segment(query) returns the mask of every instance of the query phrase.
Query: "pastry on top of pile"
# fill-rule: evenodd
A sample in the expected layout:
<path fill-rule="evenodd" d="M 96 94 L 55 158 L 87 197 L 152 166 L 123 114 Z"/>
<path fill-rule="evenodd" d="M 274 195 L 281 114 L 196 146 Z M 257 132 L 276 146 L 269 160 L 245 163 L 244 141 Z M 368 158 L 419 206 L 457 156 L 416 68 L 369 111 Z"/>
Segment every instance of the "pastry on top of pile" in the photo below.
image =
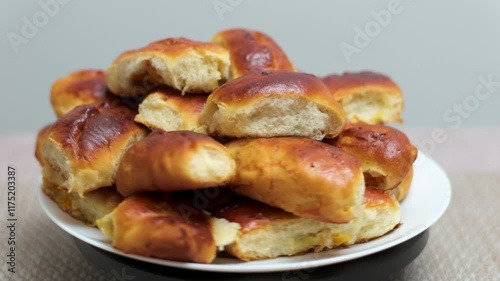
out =
<path fill-rule="evenodd" d="M 343 109 L 335 100 L 321 80 L 315 76 L 310 74 L 286 71 L 265 71 L 257 74 L 249 74 L 230 81 L 218 88 L 209 96 L 200 116 L 200 122 L 207 127 L 207 131 L 211 134 L 226 137 L 240 138 L 251 137 L 267 137 L 288 136 L 305 137 L 318 140 L 335 137 L 341 132 L 345 124 L 345 118 Z"/>
<path fill-rule="evenodd" d="M 220 45 L 228 50 L 230 54 L 231 64 L 231 78 L 234 79 L 249 73 L 258 73 L 263 71 L 278 70 L 297 71 L 279 45 L 269 36 L 261 32 L 248 29 L 236 28 L 234 29 L 229 29 L 219 32 L 212 37 L 211 41 Z"/>
<path fill-rule="evenodd" d="M 108 68 L 106 72 L 106 81 L 109 88 L 114 94 L 124 96 L 142 96 L 161 86 L 168 86 L 181 91 L 183 93 L 200 93 L 205 94 L 210 93 L 229 78 L 230 59 L 228 51 L 217 44 L 195 41 L 184 38 L 169 38 L 151 43 L 142 48 L 127 51 L 121 54 Z"/>

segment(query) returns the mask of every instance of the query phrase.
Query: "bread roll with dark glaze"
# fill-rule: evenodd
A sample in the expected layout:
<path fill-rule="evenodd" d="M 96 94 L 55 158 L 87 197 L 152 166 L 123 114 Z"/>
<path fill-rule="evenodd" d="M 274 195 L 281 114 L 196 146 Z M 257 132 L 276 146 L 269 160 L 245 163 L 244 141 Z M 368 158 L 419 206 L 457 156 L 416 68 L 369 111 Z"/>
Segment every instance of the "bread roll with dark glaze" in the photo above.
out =
<path fill-rule="evenodd" d="M 382 125 L 372 125 L 360 123 L 348 124 L 343 132 L 336 139 L 325 139 L 324 142 L 335 146 L 357 157 L 363 164 L 363 169 L 366 186 L 383 190 L 389 190 L 393 189 L 401 183 L 407 174 L 412 168 L 412 164 L 416 159 L 418 152 L 404 133 L 394 128 Z"/>
<path fill-rule="evenodd" d="M 395 82 L 388 77 L 378 73 L 363 71 L 364 72 L 351 73 L 347 72 L 341 75 L 334 74 L 324 77 L 323 81 L 330 90 L 334 97 L 344 108 L 348 122 L 354 123 L 359 121 L 371 124 L 377 124 L 389 122 L 403 122 L 401 115 L 404 106 L 402 92 Z"/>
<path fill-rule="evenodd" d="M 113 100 L 115 98 L 107 91 L 104 71 L 88 69 L 73 72 L 68 75 L 57 80 L 52 86 L 50 100 L 54 111 L 57 117 L 60 117 L 67 113 L 77 106 L 81 105 Z"/>
<path fill-rule="evenodd" d="M 274 258 L 281 256 L 292 256 L 311 251 L 317 252 L 342 246 L 350 245 L 379 237 L 393 229 L 400 223 L 400 211 L 398 202 L 391 196 L 383 192 L 368 188 L 365 193 L 363 203 L 363 211 L 359 216 L 345 224 L 326 223 L 299 217 L 277 208 L 243 197 L 225 206 L 213 214 L 216 218 L 223 218 L 231 222 L 238 223 L 241 228 L 237 239 L 226 247 L 226 251 L 239 259 L 246 261 Z"/>
<path fill-rule="evenodd" d="M 53 85 L 51 89 L 51 103 L 57 117 L 60 117 L 67 113 L 77 106 L 89 104 L 106 102 L 112 105 L 126 105 L 132 109 L 136 109 L 142 100 L 142 97 L 121 97 L 114 95 L 107 89 L 104 71 L 98 70 L 79 70 L 57 80 Z"/>
<path fill-rule="evenodd" d="M 225 144 L 236 162 L 237 168 L 236 175 L 229 185 L 237 193 L 285 210 L 299 216 L 325 222 L 336 223 L 346 223 L 357 216 L 360 210 L 365 186 L 360 162 L 353 156 L 334 147 L 305 138 L 282 138 L 241 139 Z"/>
<path fill-rule="evenodd" d="M 297 136 L 320 140 L 325 137 L 332 138 L 339 134 L 343 129 L 345 122 L 344 112 L 339 104 L 334 99 L 320 79 L 313 75 L 286 71 L 272 71 L 256 74 L 249 74 L 228 82 L 217 89 L 209 96 L 200 117 L 201 124 L 206 125 L 209 133 L 225 137 L 233 137 L 238 138 L 253 137 Z"/>
<path fill-rule="evenodd" d="M 252 30 L 236 28 L 237 29 L 228 29 L 215 34 L 211 40 L 213 42 L 220 45 L 228 50 L 230 54 L 231 64 L 231 76 L 233 79 L 250 73 L 257 73 L 270 70 L 280 70 L 297 71 L 292 64 L 285 53 L 274 40 L 264 33 Z"/>
<path fill-rule="evenodd" d="M 41 157 L 44 164 L 42 172 L 44 177 L 50 182 L 61 188 L 66 189 L 70 192 L 77 192 L 81 197 L 85 193 L 99 188 L 113 185 L 118 164 L 122 156 L 129 147 L 146 135 L 147 130 L 132 120 L 137 112 L 123 105 L 111 105 L 105 102 L 101 104 L 92 104 L 79 106 L 57 120 L 48 130 L 41 146 Z"/>
<path fill-rule="evenodd" d="M 108 216 L 98 221 L 99 228 L 106 234 L 110 235 L 112 239 L 112 246 L 127 253 L 170 260 L 201 263 L 211 263 L 216 255 L 216 244 L 212 232 L 212 223 L 209 217 L 200 211 L 187 214 L 181 205 L 189 206 L 189 202 L 181 202 L 168 193 L 147 193 L 128 197 Z"/>
<path fill-rule="evenodd" d="M 68 193 L 68 191 L 64 189 L 60 189 L 44 179 L 42 186 L 42 191 L 58 205 L 60 209 L 72 216 L 72 217 L 85 223 L 90 226 L 96 226 L 96 220 L 112 212 L 117 205 L 123 200 L 123 196 L 118 193 L 115 187 L 106 187 L 85 193 L 83 198 L 76 193 Z"/>
<path fill-rule="evenodd" d="M 230 62 L 228 51 L 216 44 L 194 41 L 183 38 L 169 38 L 154 42 L 142 48 L 127 51 L 120 55 L 108 68 L 106 74 L 106 81 L 108 86 L 113 93 L 123 96 L 142 96 L 159 86 L 168 86 L 186 93 L 210 93 L 229 78 Z"/>
<path fill-rule="evenodd" d="M 148 95 L 139 106 L 139 114 L 135 117 L 135 121 L 143 124 L 152 129 L 160 129 L 167 131 L 187 130 L 196 132 L 206 134 L 206 126 L 202 126 L 199 121 L 199 116 L 206 101 L 207 97 L 203 95 L 192 95 L 186 94 L 183 97 L 179 91 L 169 88 L 163 88 Z"/>
<path fill-rule="evenodd" d="M 149 136 L 135 144 L 126 152 L 120 164 L 117 172 L 116 183 L 119 192 L 125 196 L 146 191 L 169 191 L 197 189 L 224 185 L 230 181 L 235 173 L 235 163 L 224 146 L 207 136 L 189 131 L 177 131 L 167 132 L 160 130 L 155 130 Z"/>

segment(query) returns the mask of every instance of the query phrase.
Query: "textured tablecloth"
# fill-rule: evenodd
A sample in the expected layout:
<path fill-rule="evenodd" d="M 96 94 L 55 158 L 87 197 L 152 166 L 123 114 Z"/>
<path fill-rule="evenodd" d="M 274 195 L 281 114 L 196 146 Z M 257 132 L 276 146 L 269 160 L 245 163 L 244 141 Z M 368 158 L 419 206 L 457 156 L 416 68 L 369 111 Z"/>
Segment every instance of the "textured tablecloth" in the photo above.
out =
<path fill-rule="evenodd" d="M 76 248 L 73 238 L 55 225 L 42 211 L 36 196 L 37 183 L 36 164 L 31 158 L 32 150 L 32 139 L 20 138 L 11 145 L 11 149 L 0 151 L 2 158 L 0 177 L 2 186 L 0 193 L 0 219 L 1 223 L 0 240 L 0 280 L 76 280 L 117 280 L 111 272 L 105 272 L 91 263 Z M 500 279 L 500 171 L 492 170 L 484 172 L 476 171 L 460 171 L 456 170 L 448 172 L 452 182 L 453 192 L 451 205 L 445 214 L 431 229 L 429 243 L 420 256 L 406 268 L 388 277 L 387 281 L 402 280 L 409 281 L 440 280 L 495 281 Z M 6 161 L 13 161 L 18 166 L 17 203 L 17 257 L 16 274 L 7 272 L 6 256 L 7 250 L 6 211 Z M 23 163 L 12 160 L 14 156 L 18 159 L 24 157 Z"/>

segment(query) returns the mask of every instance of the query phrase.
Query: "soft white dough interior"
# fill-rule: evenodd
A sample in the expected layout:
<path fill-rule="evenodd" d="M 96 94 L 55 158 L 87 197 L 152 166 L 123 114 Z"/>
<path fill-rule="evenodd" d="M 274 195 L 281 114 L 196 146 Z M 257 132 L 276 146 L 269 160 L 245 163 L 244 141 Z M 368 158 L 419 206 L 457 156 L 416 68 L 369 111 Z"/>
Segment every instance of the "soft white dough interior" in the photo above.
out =
<path fill-rule="evenodd" d="M 225 135 L 226 128 L 231 128 L 231 134 L 242 137 L 249 136 L 271 137 L 278 136 L 300 136 L 309 137 L 319 140 L 323 139 L 327 132 L 331 131 L 337 124 L 333 124 L 331 118 L 319 108 L 317 104 L 302 98 L 278 97 L 270 97 L 261 100 L 254 104 L 250 105 L 235 112 L 228 110 L 222 106 L 215 111 L 209 123 L 209 127 L 216 125 L 218 131 Z"/>
<path fill-rule="evenodd" d="M 225 219 L 219 218 L 211 217 L 212 225 L 212 232 L 215 243 L 219 251 L 224 250 L 224 247 L 234 242 L 237 238 L 239 233 L 240 227 L 239 223 L 230 222 Z"/>
<path fill-rule="evenodd" d="M 166 85 L 184 92 L 210 92 L 219 86 L 220 82 L 228 77 L 229 71 L 229 66 L 223 59 L 213 54 L 207 53 L 203 54 L 193 52 L 187 55 L 174 59 L 161 55 L 151 54 L 132 57 L 128 59 L 124 59 L 117 68 L 124 71 L 120 73 L 120 89 L 136 89 L 141 87 L 147 90 L 145 93 L 155 87 L 161 85 Z M 143 78 L 148 75 L 148 79 Z M 149 83 L 144 81 L 149 79 Z"/>
<path fill-rule="evenodd" d="M 169 106 L 168 102 L 164 100 L 158 95 L 153 94 L 148 96 L 139 106 L 139 114 L 135 117 L 135 121 L 143 124 L 147 126 L 151 129 L 161 129 L 165 131 L 171 131 L 180 130 L 182 123 L 182 119 L 180 115 Z"/>
<path fill-rule="evenodd" d="M 352 220 L 346 224 L 330 224 L 302 218 L 295 219 L 274 223 L 263 229 L 256 230 L 248 234 L 242 236 L 238 244 L 238 249 L 247 256 L 252 256 L 261 258 L 294 255 L 311 250 L 321 251 L 325 248 L 331 248 L 343 245 L 351 245 L 356 241 L 356 237 L 361 227 L 362 223 L 359 219 Z"/>
<path fill-rule="evenodd" d="M 367 208 L 364 211 L 364 215 L 365 219 L 362 227 L 357 238 L 358 242 L 362 242 L 376 238 L 381 236 L 385 234 L 391 230 L 398 225 L 401 219 L 400 209 L 399 207 L 393 208 L 386 207 L 388 208 L 371 209 Z M 396 199 L 394 204 L 399 205 Z"/>
<path fill-rule="evenodd" d="M 54 140 L 50 139 L 42 145 L 42 156 L 47 164 L 43 166 L 42 172 L 43 176 L 47 179 L 52 183 L 62 188 L 66 188 L 71 187 L 74 181 L 73 174 L 70 162 L 67 156 L 63 152 L 63 150 Z"/>
<path fill-rule="evenodd" d="M 402 101 L 392 95 L 388 95 L 384 93 L 367 91 L 365 92 L 360 92 L 351 96 L 349 96 L 340 100 L 346 114 L 348 121 L 353 122 L 361 121 L 368 123 L 378 123 L 389 122 L 398 120 L 402 105 Z"/>
<path fill-rule="evenodd" d="M 189 163 L 189 172 L 191 173 L 191 177 L 199 180 L 208 182 L 215 181 L 224 181 L 229 179 L 233 175 L 235 167 L 234 161 L 226 155 L 217 150 L 209 148 L 205 148 L 203 149 L 199 149 L 193 156 Z"/>

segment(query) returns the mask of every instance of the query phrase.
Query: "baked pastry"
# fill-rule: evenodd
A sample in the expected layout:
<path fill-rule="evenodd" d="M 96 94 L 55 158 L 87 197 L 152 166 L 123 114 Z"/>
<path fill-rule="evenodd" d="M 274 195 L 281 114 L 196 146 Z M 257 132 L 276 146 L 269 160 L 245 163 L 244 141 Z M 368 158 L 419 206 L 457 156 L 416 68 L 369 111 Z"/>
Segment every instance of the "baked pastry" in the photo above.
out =
<path fill-rule="evenodd" d="M 350 73 L 348 72 L 341 75 L 332 74 L 323 78 L 323 82 L 327 85 L 334 97 L 344 108 L 348 122 L 354 123 L 359 121 L 371 124 L 376 124 L 390 122 L 402 122 L 403 98 L 400 88 L 387 76 L 377 73 L 365 71 L 364 72 Z"/>
<path fill-rule="evenodd" d="M 96 220 L 103 217 L 113 211 L 116 206 L 123 200 L 123 197 L 117 192 L 115 187 L 106 187 L 85 193 L 83 198 L 76 193 L 68 193 L 68 191 L 64 189 L 60 189 L 44 179 L 42 186 L 42 191 L 58 205 L 60 209 L 77 219 L 85 223 L 90 226 L 96 226 Z"/>
<path fill-rule="evenodd" d="M 168 86 L 186 93 L 210 93 L 229 78 L 230 63 L 228 51 L 216 44 L 194 41 L 183 38 L 169 38 L 154 42 L 142 48 L 127 51 L 120 55 L 108 68 L 106 72 L 107 85 L 113 93 L 123 96 L 142 96 L 159 86 Z"/>
<path fill-rule="evenodd" d="M 209 133 L 221 136 L 238 138 L 251 137 L 300 136 L 320 140 L 326 137 L 332 138 L 339 134 L 343 129 L 345 122 L 344 112 L 339 104 L 333 98 L 321 80 L 313 75 L 286 71 L 270 71 L 257 74 L 249 74 L 230 81 L 218 88 L 209 96 L 200 116 L 200 122 L 206 126 Z"/>
<path fill-rule="evenodd" d="M 364 175 L 366 186 L 383 190 L 389 190 L 393 189 L 402 182 L 407 173 L 411 170 L 413 163 L 416 159 L 418 151 L 411 143 L 407 136 L 402 132 L 394 128 L 382 125 L 373 125 L 359 123 L 355 124 L 348 124 L 343 132 L 335 139 L 324 140 L 324 142 L 335 146 L 355 156 L 362 162 Z"/>
<path fill-rule="evenodd" d="M 139 114 L 135 117 L 135 121 L 143 124 L 152 129 L 160 129 L 167 131 L 187 130 L 206 134 L 206 127 L 201 125 L 199 121 L 199 116 L 203 107 L 206 102 L 207 97 L 202 95 L 188 95 L 182 96 L 180 91 L 169 88 L 163 88 L 148 95 L 138 107 Z"/>
<path fill-rule="evenodd" d="M 201 263 L 211 263 L 216 255 L 217 247 L 222 247 L 233 242 L 236 237 L 239 226 L 222 219 L 213 220 L 205 213 L 194 208 L 189 200 L 182 200 L 172 194 L 164 193 L 145 193 L 128 197 L 110 214 L 97 222 L 102 232 L 111 237 L 113 247 L 128 253 L 171 260 Z M 194 210 L 188 213 L 184 212 L 185 207 Z M 217 235 L 225 236 L 222 238 Z"/>
<path fill-rule="evenodd" d="M 42 146 L 45 141 L 47 134 L 49 131 L 52 124 L 48 125 L 47 125 L 40 130 L 37 135 L 35 147 L 35 157 L 39 163 L 42 167 L 45 165 L 42 154 Z"/>
<path fill-rule="evenodd" d="M 160 130 L 155 130 L 149 136 L 133 145 L 125 154 L 118 168 L 116 179 L 116 184 L 119 192 L 125 196 L 135 193 L 150 191 L 169 191 L 197 189 L 224 185 L 230 181 L 234 175 L 236 169 L 234 161 L 225 147 L 208 136 L 188 131 L 177 131 L 167 132 Z"/>
<path fill-rule="evenodd" d="M 227 219 L 228 221 L 238 223 L 241 228 L 237 239 L 225 248 L 227 252 L 240 259 L 246 261 L 274 258 L 281 256 L 291 256 L 311 251 L 318 252 L 327 249 L 350 245 L 379 237 L 394 229 L 400 223 L 400 211 L 398 202 L 391 196 L 381 191 L 368 188 L 364 195 L 363 211 L 358 217 L 344 224 L 326 223 L 299 217 L 279 209 L 250 199 L 244 198 L 227 205 L 214 213 L 215 217 Z"/>
<path fill-rule="evenodd" d="M 280 70 L 297 71 L 292 64 L 285 53 L 275 41 L 267 35 L 261 32 L 247 29 L 235 28 L 237 29 L 228 29 L 220 32 L 214 35 L 211 41 L 220 45 L 227 49 L 230 53 L 231 65 L 231 76 L 233 79 L 249 73 L 257 73 L 270 70 Z"/>
<path fill-rule="evenodd" d="M 53 109 L 57 117 L 63 116 L 77 106 L 92 103 L 99 103 L 113 98 L 107 91 L 104 72 L 100 70 L 79 70 L 59 79 L 52 84 L 50 99 Z"/>
<path fill-rule="evenodd" d="M 284 137 L 278 138 L 242 139 L 233 141 L 225 144 L 236 163 L 237 167 L 236 175 L 230 184 L 230 188 L 240 194 L 287 211 L 299 216 L 325 222 L 336 223 L 346 223 L 357 216 L 361 208 L 361 204 L 365 187 L 362 173 L 361 164 L 355 157 L 332 146 L 305 138 L 298 138 Z"/>
<path fill-rule="evenodd" d="M 57 120 L 48 130 L 41 146 L 40 156 L 45 164 L 42 168 L 43 175 L 47 180 L 60 188 L 66 189 L 70 192 L 77 192 L 81 197 L 85 193 L 99 188 L 113 185 L 117 166 L 122 156 L 131 145 L 144 137 L 147 133 L 146 129 L 133 121 L 136 112 L 123 105 L 111 105 L 105 102 L 101 104 L 92 104 L 79 106 Z"/>
<path fill-rule="evenodd" d="M 411 188 L 413 177 L 413 166 L 412 166 L 406 175 L 398 186 L 390 191 L 391 194 L 400 202 L 404 200 L 407 196 Z"/>

